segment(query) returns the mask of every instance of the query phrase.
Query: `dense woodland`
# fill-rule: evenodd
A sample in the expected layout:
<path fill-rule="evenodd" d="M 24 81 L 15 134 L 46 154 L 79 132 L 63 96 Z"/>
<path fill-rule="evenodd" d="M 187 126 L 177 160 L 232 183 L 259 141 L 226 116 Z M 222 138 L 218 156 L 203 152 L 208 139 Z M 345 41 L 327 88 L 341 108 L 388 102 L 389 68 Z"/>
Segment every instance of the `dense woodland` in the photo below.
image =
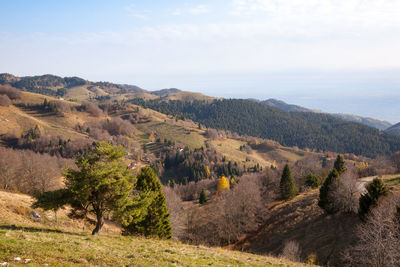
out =
<path fill-rule="evenodd" d="M 133 99 L 131 102 L 163 113 L 191 119 L 208 127 L 229 130 L 244 135 L 249 135 L 274 140 L 286 146 L 297 146 L 301 148 L 310 148 L 322 151 L 326 150 L 344 153 L 352 153 L 372 157 L 379 155 L 388 155 L 400 150 L 400 137 L 382 132 L 376 129 L 361 124 L 344 121 L 327 114 L 322 114 L 302 112 L 285 112 L 273 107 L 247 100 L 233 99 L 215 100 L 210 103 L 203 101 L 196 101 L 188 102 L 176 100 L 165 101 L 153 100 Z"/>

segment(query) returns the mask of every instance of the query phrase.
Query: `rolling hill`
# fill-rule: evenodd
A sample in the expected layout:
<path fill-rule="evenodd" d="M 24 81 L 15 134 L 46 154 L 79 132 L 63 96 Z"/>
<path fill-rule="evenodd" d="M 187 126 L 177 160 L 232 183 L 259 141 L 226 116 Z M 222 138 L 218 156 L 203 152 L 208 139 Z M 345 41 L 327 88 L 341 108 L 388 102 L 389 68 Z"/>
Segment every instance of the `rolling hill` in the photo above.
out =
<path fill-rule="evenodd" d="M 301 148 L 309 148 L 323 151 L 328 150 L 341 153 L 352 153 L 372 157 L 379 155 L 387 155 L 400 150 L 400 137 L 380 131 L 374 128 L 363 125 L 359 123 L 348 122 L 323 113 L 297 112 L 286 112 L 279 109 L 249 100 L 233 99 L 214 100 L 213 102 L 197 101 L 188 102 L 184 101 L 170 101 L 133 99 L 132 103 L 156 110 L 163 113 L 186 117 L 202 124 L 208 127 L 227 130 L 244 135 L 254 136 L 274 140 L 285 146 L 297 146 Z"/>
<path fill-rule="evenodd" d="M 0 84 L 7 84 L 23 91 L 32 92 L 55 97 L 60 97 L 66 99 L 75 101 L 92 100 L 125 100 L 133 98 L 153 99 L 157 98 L 161 98 L 165 100 L 181 100 L 185 101 L 202 100 L 213 100 L 214 98 L 199 93 L 184 91 L 174 88 L 155 91 L 148 91 L 135 85 L 122 84 L 118 84 L 107 82 L 93 82 L 77 77 L 61 77 L 49 74 L 37 76 L 18 77 L 8 73 L 4 73 L 0 75 Z"/>
<path fill-rule="evenodd" d="M 243 140 L 226 137 L 215 140 L 208 140 L 204 135 L 206 129 L 199 129 L 198 124 L 188 121 L 177 120 L 173 117 L 163 114 L 151 109 L 143 109 L 139 112 L 144 113 L 147 118 L 145 121 L 134 124 L 137 132 L 134 138 L 140 145 L 145 146 L 149 153 L 158 152 L 164 149 L 163 144 L 151 143 L 149 137 L 149 133 L 153 132 L 158 139 L 172 141 L 178 145 L 192 149 L 198 149 L 205 146 L 206 141 L 209 141 L 215 148 L 220 153 L 228 159 L 249 166 L 253 166 L 257 164 L 261 166 L 270 166 L 274 160 L 278 163 L 288 161 L 293 163 L 308 153 L 308 152 L 288 147 L 272 146 L 268 151 L 259 146 L 253 147 L 250 154 L 239 148 L 247 143 Z M 6 107 L 0 106 L 0 140 L 8 134 L 14 135 L 18 137 L 37 126 L 41 129 L 42 134 L 48 136 L 61 137 L 66 140 L 86 139 L 90 136 L 85 132 L 78 131 L 76 126 L 92 122 L 98 122 L 120 116 L 128 116 L 136 110 L 137 106 L 130 104 L 126 104 L 124 109 L 117 113 L 95 117 L 85 112 L 76 111 L 72 112 L 67 112 L 62 114 L 44 113 L 33 106 L 42 104 L 46 98 L 49 101 L 61 101 L 73 106 L 81 106 L 76 102 L 71 102 L 40 94 L 29 92 L 23 92 L 21 100 L 16 100 L 13 105 Z"/>
<path fill-rule="evenodd" d="M 175 88 L 167 89 L 151 92 L 133 85 L 124 85 L 105 82 L 92 82 L 76 77 L 60 77 L 52 75 L 17 77 L 10 74 L 0 74 L 0 84 L 8 84 L 21 90 L 78 102 L 86 100 L 97 101 L 127 101 L 144 106 L 163 113 L 183 116 L 203 124 L 208 127 L 229 130 L 240 134 L 275 140 L 285 146 L 326 150 L 343 153 L 351 153 L 373 157 L 379 155 L 390 154 L 400 149 L 400 141 L 398 137 L 388 133 L 383 133 L 358 123 L 346 122 L 328 114 L 304 112 L 308 110 L 294 105 L 289 105 L 281 101 L 270 99 L 263 103 L 246 100 L 234 99 L 217 99 L 197 93 L 182 91 Z M 377 124 L 370 119 L 358 118 L 352 116 L 339 115 L 348 120 L 354 120 L 365 123 Z"/>

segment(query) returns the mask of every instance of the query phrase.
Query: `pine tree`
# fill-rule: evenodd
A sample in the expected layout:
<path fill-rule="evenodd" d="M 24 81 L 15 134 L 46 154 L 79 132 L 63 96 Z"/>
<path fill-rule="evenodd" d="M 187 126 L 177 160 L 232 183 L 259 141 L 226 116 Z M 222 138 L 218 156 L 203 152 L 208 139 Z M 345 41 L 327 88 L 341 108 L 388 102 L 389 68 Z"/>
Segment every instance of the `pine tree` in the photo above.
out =
<path fill-rule="evenodd" d="M 115 219 L 121 220 L 122 224 L 127 224 L 131 222 L 135 214 L 142 214 L 139 203 L 133 194 L 134 177 L 126 167 L 123 158 L 125 155 L 124 147 L 120 146 L 116 147 L 106 142 L 98 142 L 95 147 L 86 154 L 75 159 L 78 170 L 70 168 L 64 171 L 66 189 L 50 192 L 35 196 L 37 201 L 32 205 L 46 209 L 51 209 L 55 211 L 66 204 L 70 204 L 72 208 L 70 216 L 85 219 L 96 224 L 96 226 L 92 233 L 93 235 L 98 234 L 104 224 L 105 214 L 112 213 Z M 87 215 L 94 215 L 95 221 L 92 216 Z"/>
<path fill-rule="evenodd" d="M 318 187 L 320 184 L 320 179 L 315 175 L 311 173 L 309 174 L 305 177 L 305 181 L 306 185 L 314 189 Z"/>
<path fill-rule="evenodd" d="M 43 103 L 43 107 L 45 110 L 48 106 L 48 102 L 47 98 L 45 98 Z"/>
<path fill-rule="evenodd" d="M 329 214 L 333 214 L 337 211 L 334 206 L 333 200 L 331 198 L 330 193 L 333 184 L 340 182 L 340 176 L 338 171 L 337 171 L 335 167 L 328 176 L 326 180 L 324 182 L 320 189 L 320 192 L 318 205 L 323 209 Z"/>
<path fill-rule="evenodd" d="M 372 207 L 376 206 L 378 201 L 379 197 L 388 195 L 388 190 L 381 179 L 377 178 L 376 178 L 366 186 L 367 192 L 367 193 L 361 196 L 359 200 L 359 215 L 362 220 L 365 220 L 365 217 L 368 213 Z"/>
<path fill-rule="evenodd" d="M 161 184 L 158 178 L 151 167 L 143 167 L 137 179 L 135 189 L 145 194 L 152 194 L 154 198 L 147 208 L 146 214 L 141 221 L 129 225 L 124 228 L 124 234 L 141 234 L 150 237 L 157 237 L 165 239 L 170 239 L 172 234 L 172 230 L 169 218 L 168 209 L 166 205 L 166 200 L 162 191 Z"/>
<path fill-rule="evenodd" d="M 295 187 L 290 168 L 288 164 L 286 164 L 284 168 L 280 183 L 280 187 L 281 195 L 284 200 L 289 200 L 295 197 L 296 194 Z"/>
<path fill-rule="evenodd" d="M 345 165 L 345 161 L 342 155 L 340 154 L 339 154 L 336 159 L 334 163 L 334 169 L 336 169 L 339 174 L 340 175 L 344 173 L 347 169 Z"/>
<path fill-rule="evenodd" d="M 204 204 L 208 201 L 207 194 L 204 188 L 203 188 L 200 194 L 199 200 L 199 204 Z"/>

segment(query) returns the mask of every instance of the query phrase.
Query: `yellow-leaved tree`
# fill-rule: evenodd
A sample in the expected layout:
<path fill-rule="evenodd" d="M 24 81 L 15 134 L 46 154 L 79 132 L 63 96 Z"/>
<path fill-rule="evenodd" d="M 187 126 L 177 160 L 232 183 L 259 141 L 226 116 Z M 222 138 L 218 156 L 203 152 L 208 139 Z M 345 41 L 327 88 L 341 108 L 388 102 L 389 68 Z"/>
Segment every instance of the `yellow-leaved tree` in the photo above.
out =
<path fill-rule="evenodd" d="M 211 173 L 209 168 L 207 165 L 205 169 L 206 173 L 206 176 L 209 177 Z"/>
<path fill-rule="evenodd" d="M 271 165 L 271 169 L 277 169 L 277 167 L 276 160 L 274 160 Z"/>
<path fill-rule="evenodd" d="M 223 176 L 219 179 L 217 187 L 217 191 L 220 192 L 225 190 L 229 190 L 230 189 L 230 185 L 228 179 L 224 176 Z"/>

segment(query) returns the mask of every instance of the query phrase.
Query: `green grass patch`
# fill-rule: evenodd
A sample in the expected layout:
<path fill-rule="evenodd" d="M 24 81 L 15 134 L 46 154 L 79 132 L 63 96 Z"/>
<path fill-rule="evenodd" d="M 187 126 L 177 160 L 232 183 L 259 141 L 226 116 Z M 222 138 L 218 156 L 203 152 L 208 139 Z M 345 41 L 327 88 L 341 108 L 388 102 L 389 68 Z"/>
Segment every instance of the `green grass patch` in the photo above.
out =
<path fill-rule="evenodd" d="M 0 262 L 17 263 L 13 259 L 19 256 L 22 260 L 18 263 L 24 263 L 25 259 L 31 259 L 30 266 L 42 266 L 46 264 L 50 266 L 294 266 L 298 265 L 282 259 L 214 248 L 186 245 L 170 241 L 164 241 L 148 239 L 137 237 L 109 236 L 91 236 L 86 234 L 63 232 L 55 232 L 50 229 L 39 228 L 35 231 L 26 231 L 22 228 L 11 227 L 3 229 L 0 238 Z"/>

